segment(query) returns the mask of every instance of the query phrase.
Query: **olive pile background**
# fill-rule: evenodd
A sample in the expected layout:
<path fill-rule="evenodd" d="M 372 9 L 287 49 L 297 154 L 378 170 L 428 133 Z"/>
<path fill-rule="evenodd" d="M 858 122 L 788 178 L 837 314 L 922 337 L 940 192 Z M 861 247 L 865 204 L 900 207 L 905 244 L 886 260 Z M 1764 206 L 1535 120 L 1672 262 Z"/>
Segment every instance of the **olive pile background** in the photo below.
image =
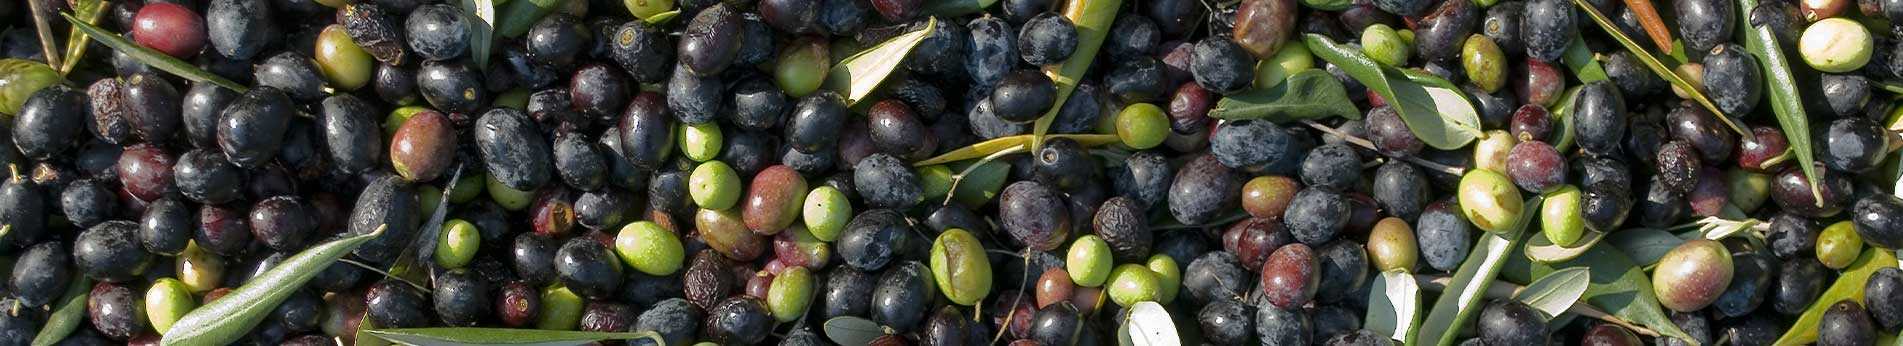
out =
<path fill-rule="evenodd" d="M 0 316 L 0 344 L 28 344 L 73 287 L 86 302 L 85 322 L 61 344 L 156 344 L 177 319 L 317 243 L 381 231 L 341 261 L 321 268 L 237 344 L 352 345 L 364 328 L 486 327 L 658 333 L 666 344 L 831 344 L 821 326 L 839 317 L 864 318 L 891 333 L 872 341 L 882 345 L 1093 345 L 1114 343 L 1126 310 L 1143 301 L 1163 304 L 1188 344 L 1379 345 L 1399 343 L 1363 326 L 1371 283 L 1384 270 L 1450 277 L 1485 234 L 1508 232 L 1523 215 L 1538 215 L 1527 236 L 1566 246 L 1632 228 L 1672 229 L 1705 217 L 1766 220 L 1738 237 L 1684 242 L 1658 260 L 1649 277 L 1670 320 L 1697 340 L 1658 338 L 1589 318 L 1559 319 L 1510 299 L 1486 299 L 1461 345 L 1770 344 L 1812 306 L 1830 306 L 1818 327 L 1821 345 L 1868 345 L 1903 328 L 1903 269 L 1879 269 L 1856 300 L 1819 302 L 1836 276 L 1864 253 L 1903 247 L 1903 199 L 1893 198 L 1895 133 L 1887 83 L 1903 80 L 1903 44 L 1893 43 L 1887 17 L 1903 18 L 1903 3 L 1772 0 L 1749 10 L 1727 0 L 1657 2 L 1687 56 L 1676 72 L 1702 90 L 1722 116 L 1686 99 L 1567 0 L 1124 0 L 1099 49 L 1066 0 L 1000 0 L 977 13 L 933 17 L 954 2 L 931 0 L 557 0 L 540 15 L 509 12 L 489 31 L 457 2 L 426 0 L 129 0 L 110 2 L 99 26 L 249 88 L 242 92 L 156 70 L 130 54 L 100 45 L 63 81 L 15 73 L 44 58 L 25 2 L 0 2 L 2 69 L 0 161 L 13 170 L 0 189 L 0 257 L 10 261 Z M 1385 68 L 1420 70 L 1456 85 L 1479 114 L 1481 138 L 1461 148 L 1432 148 L 1409 128 L 1415 122 L 1345 71 L 1311 55 L 1305 33 L 1349 44 Z M 1324 71 L 1344 89 L 1359 116 L 1301 121 L 1211 117 L 1221 99 L 1275 86 L 1310 69 Z M 1813 131 L 1814 163 L 1799 162 L 1771 112 L 1764 62 L 1740 45 L 1749 26 L 1770 27 L 1794 56 Z M 930 25 L 930 30 L 866 100 L 851 100 L 826 82 L 828 70 L 847 56 Z M 914 164 L 991 139 L 1024 140 L 1044 116 L 1053 135 L 1021 153 L 935 165 Z M 1641 14 L 1613 0 L 1587 0 L 1629 36 L 1649 45 Z M 1562 60 L 1577 36 L 1611 80 L 1587 82 Z M 1096 55 L 1067 98 L 1047 69 Z M 62 13 L 75 5 L 61 0 L 25 0 Z M 1815 164 L 1820 184 L 1806 180 L 1801 164 Z M 71 26 L 54 15 L 54 33 Z"/>

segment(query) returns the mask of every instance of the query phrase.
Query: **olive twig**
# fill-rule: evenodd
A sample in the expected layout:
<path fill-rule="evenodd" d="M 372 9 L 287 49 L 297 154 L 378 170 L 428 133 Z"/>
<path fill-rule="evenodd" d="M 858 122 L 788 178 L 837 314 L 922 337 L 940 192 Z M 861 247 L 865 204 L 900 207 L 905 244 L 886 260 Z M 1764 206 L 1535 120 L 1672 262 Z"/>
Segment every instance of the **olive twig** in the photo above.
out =
<path fill-rule="evenodd" d="M 51 32 L 51 28 L 47 19 L 47 13 L 40 1 L 34 0 L 26 1 L 29 5 L 33 20 L 43 53 L 45 61 L 49 66 L 61 66 L 59 55 L 54 46 L 54 39 Z"/>
<path fill-rule="evenodd" d="M 1309 120 L 1303 120 L 1302 122 L 1310 127 L 1341 138 L 1346 142 L 1372 150 L 1379 151 L 1370 141 L 1352 135 L 1322 124 Z M 1432 171 L 1438 172 L 1454 176 L 1459 176 L 1463 174 L 1464 169 L 1426 160 L 1411 156 L 1401 157 L 1389 156 L 1426 168 Z"/>
<path fill-rule="evenodd" d="M 1008 330 L 1016 314 L 1017 308 L 1021 305 L 1024 295 L 1023 291 L 1028 289 L 1030 268 L 1030 257 L 1031 248 L 1027 246 L 1021 252 L 1020 258 L 1022 258 L 1024 270 L 1021 276 L 1019 293 L 1014 297 L 1012 305 L 1005 313 L 1005 318 L 999 325 L 999 330 L 989 344 L 996 344 Z"/>
<path fill-rule="evenodd" d="M 1587 304 L 1580 304 L 1576 303 L 1567 308 L 1566 312 L 1572 313 L 1596 319 L 1623 327 L 1643 335 L 1655 337 L 1662 336 L 1658 332 L 1632 323 L 1622 318 L 1614 316 Z M 1488 298 L 1497 299 L 1510 299 L 1524 289 L 1524 286 L 1504 281 L 1496 280 L 1484 293 Z M 1423 288 L 1443 292 L 1453 279 L 1447 276 L 1433 276 L 1416 274 L 1415 279 Z"/>

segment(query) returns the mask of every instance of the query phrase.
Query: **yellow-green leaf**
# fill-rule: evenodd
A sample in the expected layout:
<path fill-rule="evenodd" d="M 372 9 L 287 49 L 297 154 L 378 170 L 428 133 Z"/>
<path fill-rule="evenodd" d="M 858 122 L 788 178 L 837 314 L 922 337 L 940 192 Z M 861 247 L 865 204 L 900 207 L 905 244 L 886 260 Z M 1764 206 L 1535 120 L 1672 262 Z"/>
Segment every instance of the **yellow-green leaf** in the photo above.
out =
<path fill-rule="evenodd" d="M 1307 48 L 1316 56 L 1335 65 L 1379 95 L 1400 115 L 1411 131 L 1426 144 L 1437 149 L 1448 150 L 1459 149 L 1482 135 L 1477 111 L 1461 90 L 1445 80 L 1428 74 L 1409 70 L 1395 70 L 1381 66 L 1364 55 L 1359 48 L 1336 43 L 1325 36 L 1309 34 L 1304 37 Z"/>
<path fill-rule="evenodd" d="M 1051 78 L 1057 88 L 1057 98 L 1050 109 L 1034 123 L 1031 149 L 1040 148 L 1052 123 L 1085 73 L 1089 70 L 1118 13 L 1123 0 L 1072 0 L 1066 2 L 1061 13 L 1073 23 L 1078 34 L 1076 49 L 1063 63 L 1056 65 L 1044 66 L 1043 72 Z"/>
<path fill-rule="evenodd" d="M 45 324 L 32 341 L 31 345 L 38 346 L 53 345 L 64 339 L 80 327 L 86 324 L 82 322 L 87 316 L 89 293 L 92 287 L 92 282 L 88 277 L 80 276 L 72 280 L 67 289 Z"/>
<path fill-rule="evenodd" d="M 191 64 L 172 57 L 163 53 L 137 44 L 123 37 L 88 23 L 75 17 L 69 13 L 64 13 L 63 16 L 77 29 L 83 32 L 91 39 L 123 53 L 144 64 L 190 80 L 211 83 L 241 93 L 247 91 L 247 87 L 201 69 Z"/>
<path fill-rule="evenodd" d="M 828 88 L 842 93 L 848 105 L 852 105 L 869 97 L 873 92 L 893 70 L 897 69 L 915 46 L 933 33 L 938 19 L 934 17 L 925 22 L 922 28 L 887 40 L 869 49 L 847 57 L 831 68 L 825 83 Z"/>
<path fill-rule="evenodd" d="M 1586 268 L 1574 267 L 1553 272 L 1546 275 L 1533 282 L 1516 294 L 1513 298 L 1543 312 L 1549 317 L 1555 317 L 1569 310 L 1572 305 L 1577 302 L 1590 285 L 1590 273 Z M 1533 238 L 1543 238 L 1537 236 Z"/>
<path fill-rule="evenodd" d="M 1536 279 L 1565 268 L 1588 268 L 1591 284 L 1582 295 L 1584 301 L 1622 319 L 1644 325 L 1660 334 L 1690 340 L 1689 335 L 1677 327 L 1665 314 L 1659 304 L 1647 274 L 1616 248 L 1609 246 L 1596 246 L 1589 249 L 1586 254 L 1568 261 L 1550 264 L 1539 263 L 1517 258 L 1509 262 L 1500 277 L 1513 282 L 1530 282 Z M 1614 235 L 1630 231 L 1614 231 Z"/>
<path fill-rule="evenodd" d="M 166 345 L 217 345 L 228 344 L 240 339 L 283 301 L 321 271 L 362 244 L 384 233 L 384 228 L 380 227 L 375 231 L 343 238 L 315 245 L 286 259 L 281 263 L 250 280 L 221 298 L 198 308 L 180 318 L 164 335 L 161 344 Z"/>
<path fill-rule="evenodd" d="M 1208 112 L 1208 116 L 1225 120 L 1260 119 L 1280 124 L 1301 120 L 1334 117 L 1359 120 L 1362 116 L 1348 97 L 1344 87 L 1334 76 L 1321 69 L 1308 69 L 1296 73 L 1274 87 L 1253 89 L 1223 98 Z"/>
<path fill-rule="evenodd" d="M 978 143 L 962 148 L 950 151 L 935 157 L 913 163 L 913 167 L 920 167 L 981 158 L 1006 150 L 1017 149 L 1022 150 L 1034 140 L 1035 135 L 1017 135 L 997 138 Z M 1116 135 L 1100 134 L 1061 134 L 1047 136 L 1054 138 L 1067 138 L 1077 141 L 1082 147 L 1091 147 L 1120 142 Z"/>
<path fill-rule="evenodd" d="M 86 34 L 76 27 L 69 30 L 67 45 L 59 71 L 62 75 L 69 74 L 83 58 L 89 46 Z M 81 18 L 90 24 L 96 24 L 103 16 L 108 3 L 106 0 L 76 0 L 73 9 L 76 17 Z"/>

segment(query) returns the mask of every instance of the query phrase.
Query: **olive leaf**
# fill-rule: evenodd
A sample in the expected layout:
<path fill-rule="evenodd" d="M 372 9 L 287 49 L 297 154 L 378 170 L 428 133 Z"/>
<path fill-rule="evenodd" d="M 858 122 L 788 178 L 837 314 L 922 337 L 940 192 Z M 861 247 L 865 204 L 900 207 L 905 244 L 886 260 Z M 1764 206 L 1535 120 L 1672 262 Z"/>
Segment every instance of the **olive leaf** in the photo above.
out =
<path fill-rule="evenodd" d="M 1590 273 L 1587 268 L 1575 267 L 1549 273 L 1528 285 L 1514 295 L 1513 299 L 1519 301 L 1543 312 L 1550 317 L 1558 316 L 1570 309 L 1572 305 L 1576 303 L 1590 285 Z"/>
<path fill-rule="evenodd" d="M 1762 240 L 1762 235 L 1754 231 L 1761 226 L 1768 227 L 1767 223 L 1759 220 L 1746 218 L 1741 220 L 1730 220 L 1713 216 L 1703 218 L 1696 222 L 1699 226 L 1699 232 L 1705 239 L 1718 240 L 1737 235 L 1743 235 Z"/>
<path fill-rule="evenodd" d="M 920 29 L 888 39 L 871 48 L 852 55 L 841 61 L 830 69 L 825 83 L 827 88 L 841 92 L 849 106 L 868 98 L 872 93 L 893 70 L 897 69 L 915 46 L 933 33 L 938 19 L 933 16 Z"/>
<path fill-rule="evenodd" d="M 1118 14 L 1122 0 L 1074 0 L 1066 2 L 1061 14 L 1073 23 L 1077 32 L 1076 50 L 1062 63 L 1043 67 L 1044 73 L 1051 78 L 1057 89 L 1057 97 L 1051 108 L 1034 122 L 1030 148 L 1034 150 L 1040 148 L 1053 121 L 1083 77 L 1089 70 L 1097 53 L 1108 34 Z"/>
<path fill-rule="evenodd" d="M 1340 81 L 1324 70 L 1308 69 L 1293 74 L 1284 82 L 1270 88 L 1258 88 L 1222 98 L 1208 113 L 1210 117 L 1226 120 L 1261 119 L 1276 123 L 1286 123 L 1299 120 L 1328 118 L 1332 116 L 1350 119 L 1359 119 L 1363 116 L 1354 106 Z"/>
<path fill-rule="evenodd" d="M 499 11 L 498 16 L 493 19 L 493 34 L 507 38 L 516 38 L 524 34 L 538 21 L 566 2 L 559 0 L 511 0 Z"/>
<path fill-rule="evenodd" d="M 643 21 L 650 25 L 661 25 L 666 23 L 677 17 L 682 12 L 678 9 L 668 11 L 655 14 L 643 19 Z"/>
<path fill-rule="evenodd" d="M 211 83 L 241 93 L 248 91 L 247 87 L 201 69 L 191 64 L 137 44 L 123 37 L 88 23 L 68 13 L 61 14 L 77 29 L 86 34 L 88 38 L 101 43 L 115 50 L 122 52 L 138 61 L 147 65 L 193 81 Z"/>
<path fill-rule="evenodd" d="M 981 158 L 1006 150 L 1026 150 L 1036 136 L 1032 135 L 1018 135 L 997 138 L 981 142 L 962 148 L 953 150 L 937 156 L 913 163 L 913 167 L 920 167 Z M 1068 138 L 1078 142 L 1082 146 L 1086 148 L 1121 142 L 1116 135 L 1100 134 L 1060 134 L 1047 136 L 1054 138 Z"/>
<path fill-rule="evenodd" d="M 1663 230 L 1648 228 L 1638 228 L 1618 231 L 1608 235 L 1606 242 L 1610 245 L 1629 256 L 1634 263 L 1642 267 L 1654 264 L 1672 249 L 1685 242 L 1686 240 Z"/>
<path fill-rule="evenodd" d="M 92 281 L 88 277 L 80 276 L 73 279 L 45 324 L 32 341 L 30 345 L 39 346 L 53 345 L 58 343 L 80 327 L 86 324 L 83 321 L 88 313 L 88 302 Z"/>
<path fill-rule="evenodd" d="M 652 344 L 665 345 L 666 341 L 656 332 L 650 331 L 634 333 L 624 332 L 596 332 L 553 330 L 490 328 L 412 328 L 410 329 L 389 329 L 369 330 L 368 333 L 382 339 L 407 345 L 425 346 L 446 345 L 503 345 L 526 346 L 564 346 L 596 344 L 600 341 L 621 340 L 648 339 Z"/>
<path fill-rule="evenodd" d="M 1690 340 L 1689 336 L 1668 318 L 1659 304 L 1648 275 L 1615 247 L 1595 246 L 1579 257 L 1565 262 L 1547 264 L 1521 259 L 1510 261 L 1500 276 L 1511 282 L 1530 282 L 1534 279 L 1567 268 L 1588 268 L 1591 284 L 1581 296 L 1585 302 L 1624 321 L 1629 321 L 1646 326 L 1661 335 Z M 1613 236 L 1632 231 L 1626 230 L 1613 233 Z"/>
<path fill-rule="evenodd" d="M 1158 303 L 1151 301 L 1144 301 L 1134 305 L 1117 330 L 1118 345 L 1162 345 L 1175 343 L 1181 340 L 1169 313 Z"/>
<path fill-rule="evenodd" d="M 980 12 L 996 3 L 998 0 L 936 0 L 934 1 L 928 1 L 922 10 L 923 15 L 942 17 L 957 17 Z"/>
<path fill-rule="evenodd" d="M 191 311 L 177 321 L 163 336 L 161 345 L 205 345 L 228 344 L 240 339 L 279 304 L 325 268 L 362 244 L 384 233 L 385 227 L 381 226 L 372 232 L 338 239 L 315 245 L 288 258 L 276 266 L 260 274 L 221 298 Z"/>
<path fill-rule="evenodd" d="M 414 251 L 411 256 L 418 263 L 433 263 L 432 258 L 435 253 L 448 209 L 450 191 L 454 191 L 460 181 L 465 165 L 458 165 L 453 172 L 448 184 L 439 190 L 444 192 L 437 194 L 439 198 L 435 203 L 436 207 L 416 236 L 410 251 Z"/>
<path fill-rule="evenodd" d="M 1406 344 L 1413 344 L 1413 337 L 1420 322 L 1421 308 L 1421 289 L 1414 276 L 1397 269 L 1380 273 L 1369 290 L 1368 304 L 1364 324 L 1371 330 Z"/>
<path fill-rule="evenodd" d="M 1516 256 L 1512 256 L 1524 232 L 1536 213 L 1524 211 L 1503 233 L 1483 232 L 1473 250 L 1456 271 L 1452 281 L 1435 302 L 1425 321 L 1421 325 L 1415 341 L 1440 345 L 1449 345 L 1456 342 L 1460 330 L 1478 311 L 1487 290 L 1506 263 Z M 1535 196 L 1525 201 L 1523 210 L 1537 210 L 1544 197 Z"/>
<path fill-rule="evenodd" d="M 460 0 L 469 26 L 470 54 L 475 67 L 486 70 L 494 40 L 492 36 L 494 27 L 497 17 L 493 0 Z M 534 0 L 515 2 L 534 2 Z"/>
<path fill-rule="evenodd" d="M 90 45 L 85 33 L 74 27 L 69 30 L 67 43 L 62 63 L 59 70 L 62 75 L 71 73 L 83 58 Z M 103 16 L 108 3 L 106 0 L 75 0 L 73 6 L 74 15 L 90 24 L 96 24 Z"/>
<path fill-rule="evenodd" d="M 61 65 L 59 53 L 54 47 L 55 41 L 50 28 L 50 23 L 46 15 L 50 9 L 43 8 L 44 3 L 35 1 L 28 1 L 31 18 L 36 29 L 37 38 L 41 46 L 45 61 L 48 65 Z"/>
<path fill-rule="evenodd" d="M 1577 34 L 1566 49 L 1562 57 L 1563 63 L 1571 69 L 1575 77 L 1584 83 L 1609 80 L 1609 77 L 1595 56 L 1585 44 L 1582 36 Z M 1566 105 L 1570 103 L 1561 101 L 1560 105 Z M 1646 0 L 1628 0 L 1632 1 L 1648 1 Z"/>
<path fill-rule="evenodd" d="M 1397 70 L 1385 68 L 1371 60 L 1355 47 L 1335 43 L 1324 35 L 1307 34 L 1304 39 L 1308 49 L 1316 56 L 1339 67 L 1349 75 L 1379 95 L 1400 114 L 1409 129 L 1426 144 L 1437 149 L 1450 150 L 1461 148 L 1480 136 L 1478 113 L 1462 91 L 1443 79 L 1423 73 Z"/>
<path fill-rule="evenodd" d="M 1751 53 L 1762 67 L 1767 98 L 1790 148 L 1797 156 L 1798 165 L 1807 179 L 1817 205 L 1822 206 L 1824 202 L 1820 188 L 1820 176 L 1813 164 L 1803 164 L 1815 162 L 1808 116 L 1804 110 L 1793 69 L 1785 52 L 1781 48 L 1772 27 L 1752 27 L 1747 20 L 1740 20 L 1738 24 L 1745 37 L 1742 41 L 1747 52 Z M 1738 5 L 1745 9 L 1755 9 L 1759 0 L 1738 0 Z M 1739 138 L 1755 138 L 1747 133 Z M 1727 117 L 1719 117 L 1728 121 Z"/>
<path fill-rule="evenodd" d="M 1551 263 L 1565 261 L 1577 258 L 1596 245 L 1607 236 L 1605 232 L 1590 229 L 1585 231 L 1582 237 L 1570 246 L 1563 246 L 1555 244 L 1543 234 L 1538 234 L 1530 236 L 1525 247 L 1525 256 L 1531 260 L 1544 263 Z"/>
<path fill-rule="evenodd" d="M 1859 258 L 1850 264 L 1834 282 L 1800 315 L 1792 326 L 1776 341 L 1776 345 L 1790 345 L 1809 344 L 1817 341 L 1819 327 L 1824 313 L 1835 303 L 1844 300 L 1851 300 L 1861 304 L 1865 301 L 1865 284 L 1869 277 L 1879 269 L 1898 267 L 1898 261 L 1891 252 L 1873 248 L 1870 251 L 1863 251 Z"/>
<path fill-rule="evenodd" d="M 1693 87 L 1654 55 L 1643 48 L 1629 37 L 1615 24 L 1586 0 L 1572 0 L 1582 13 L 1586 13 L 1607 35 L 1612 37 L 1637 58 L 1644 65 L 1676 88 L 1685 92 L 1691 100 L 1708 110 L 1711 114 L 1718 115 L 1717 118 L 1737 134 L 1749 137 L 1750 133 L 1727 116 L 1702 92 Z"/>
<path fill-rule="evenodd" d="M 1573 131 L 1574 125 L 1571 109 L 1572 100 L 1580 93 L 1581 86 L 1576 85 L 1567 89 L 1558 100 L 1554 108 L 1550 111 L 1550 115 L 1559 121 L 1560 126 L 1557 132 L 1558 138 L 1554 144 L 1555 148 L 1561 152 L 1569 152 L 1569 150 L 1575 140 Z"/>
<path fill-rule="evenodd" d="M 840 316 L 826 321 L 823 326 L 824 333 L 834 343 L 842 345 L 869 345 L 872 340 L 888 334 L 886 330 L 876 322 L 863 318 L 851 316 Z"/>
<path fill-rule="evenodd" d="M 951 200 L 977 210 L 997 196 L 1005 184 L 1012 166 L 1009 162 L 993 160 L 994 161 L 953 163 L 950 167 L 954 170 L 960 172 L 955 178 L 950 195 Z"/>

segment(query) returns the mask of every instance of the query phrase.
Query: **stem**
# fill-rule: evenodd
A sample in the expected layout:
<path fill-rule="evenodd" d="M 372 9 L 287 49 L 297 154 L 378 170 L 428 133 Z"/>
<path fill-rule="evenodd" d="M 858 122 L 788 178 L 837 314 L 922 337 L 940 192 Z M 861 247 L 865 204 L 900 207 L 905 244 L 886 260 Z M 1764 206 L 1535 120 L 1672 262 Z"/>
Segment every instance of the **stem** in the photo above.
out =
<path fill-rule="evenodd" d="M 1658 337 L 1662 335 L 1657 332 L 1634 324 L 1621 318 L 1609 314 L 1587 304 L 1575 303 L 1568 308 L 1566 312 L 1597 319 L 1629 329 L 1637 333 L 1647 336 Z M 1487 290 L 1485 294 L 1489 299 L 1510 299 L 1525 287 L 1509 282 L 1496 280 Z M 1438 291 L 1444 291 L 1446 286 L 1452 282 L 1452 277 L 1440 276 L 1415 275 L 1415 279 L 1423 288 Z"/>
<path fill-rule="evenodd" d="M 998 344 L 998 342 L 1006 332 L 1010 330 L 1011 323 L 1018 308 L 1023 302 L 1024 292 L 1028 287 L 1030 276 L 1030 258 L 1029 254 L 1032 250 L 1027 246 L 1021 252 L 1020 258 L 1022 258 L 1024 268 L 1020 285 L 1019 294 L 1013 300 L 1012 306 L 1005 312 L 1005 318 L 999 325 L 999 329 L 989 344 Z"/>
<path fill-rule="evenodd" d="M 1310 120 L 1303 120 L 1302 122 L 1313 128 L 1338 137 L 1343 138 L 1346 142 L 1372 150 L 1379 151 L 1370 141 L 1352 135 Z M 1418 158 L 1412 156 L 1402 157 L 1390 156 L 1390 157 L 1418 165 L 1433 171 L 1454 176 L 1461 176 L 1464 170 L 1463 168 L 1451 166 Z"/>
<path fill-rule="evenodd" d="M 51 31 L 50 25 L 46 17 L 47 13 L 40 2 L 44 0 L 25 0 L 29 5 L 40 43 L 44 56 L 48 66 L 62 66 L 58 53 L 54 45 L 53 37 Z"/>
<path fill-rule="evenodd" d="M 430 289 L 408 279 L 357 261 L 346 258 L 339 258 L 338 261 L 349 264 L 384 275 L 386 277 L 405 283 L 425 292 L 430 292 Z"/>
<path fill-rule="evenodd" d="M 1003 156 L 1022 152 L 1026 150 L 1027 146 L 1017 146 L 994 153 L 986 156 L 966 168 L 952 178 L 951 186 L 946 195 L 945 199 L 940 205 L 949 205 L 956 195 L 956 189 L 962 181 L 964 177 L 971 173 L 981 166 Z"/>

